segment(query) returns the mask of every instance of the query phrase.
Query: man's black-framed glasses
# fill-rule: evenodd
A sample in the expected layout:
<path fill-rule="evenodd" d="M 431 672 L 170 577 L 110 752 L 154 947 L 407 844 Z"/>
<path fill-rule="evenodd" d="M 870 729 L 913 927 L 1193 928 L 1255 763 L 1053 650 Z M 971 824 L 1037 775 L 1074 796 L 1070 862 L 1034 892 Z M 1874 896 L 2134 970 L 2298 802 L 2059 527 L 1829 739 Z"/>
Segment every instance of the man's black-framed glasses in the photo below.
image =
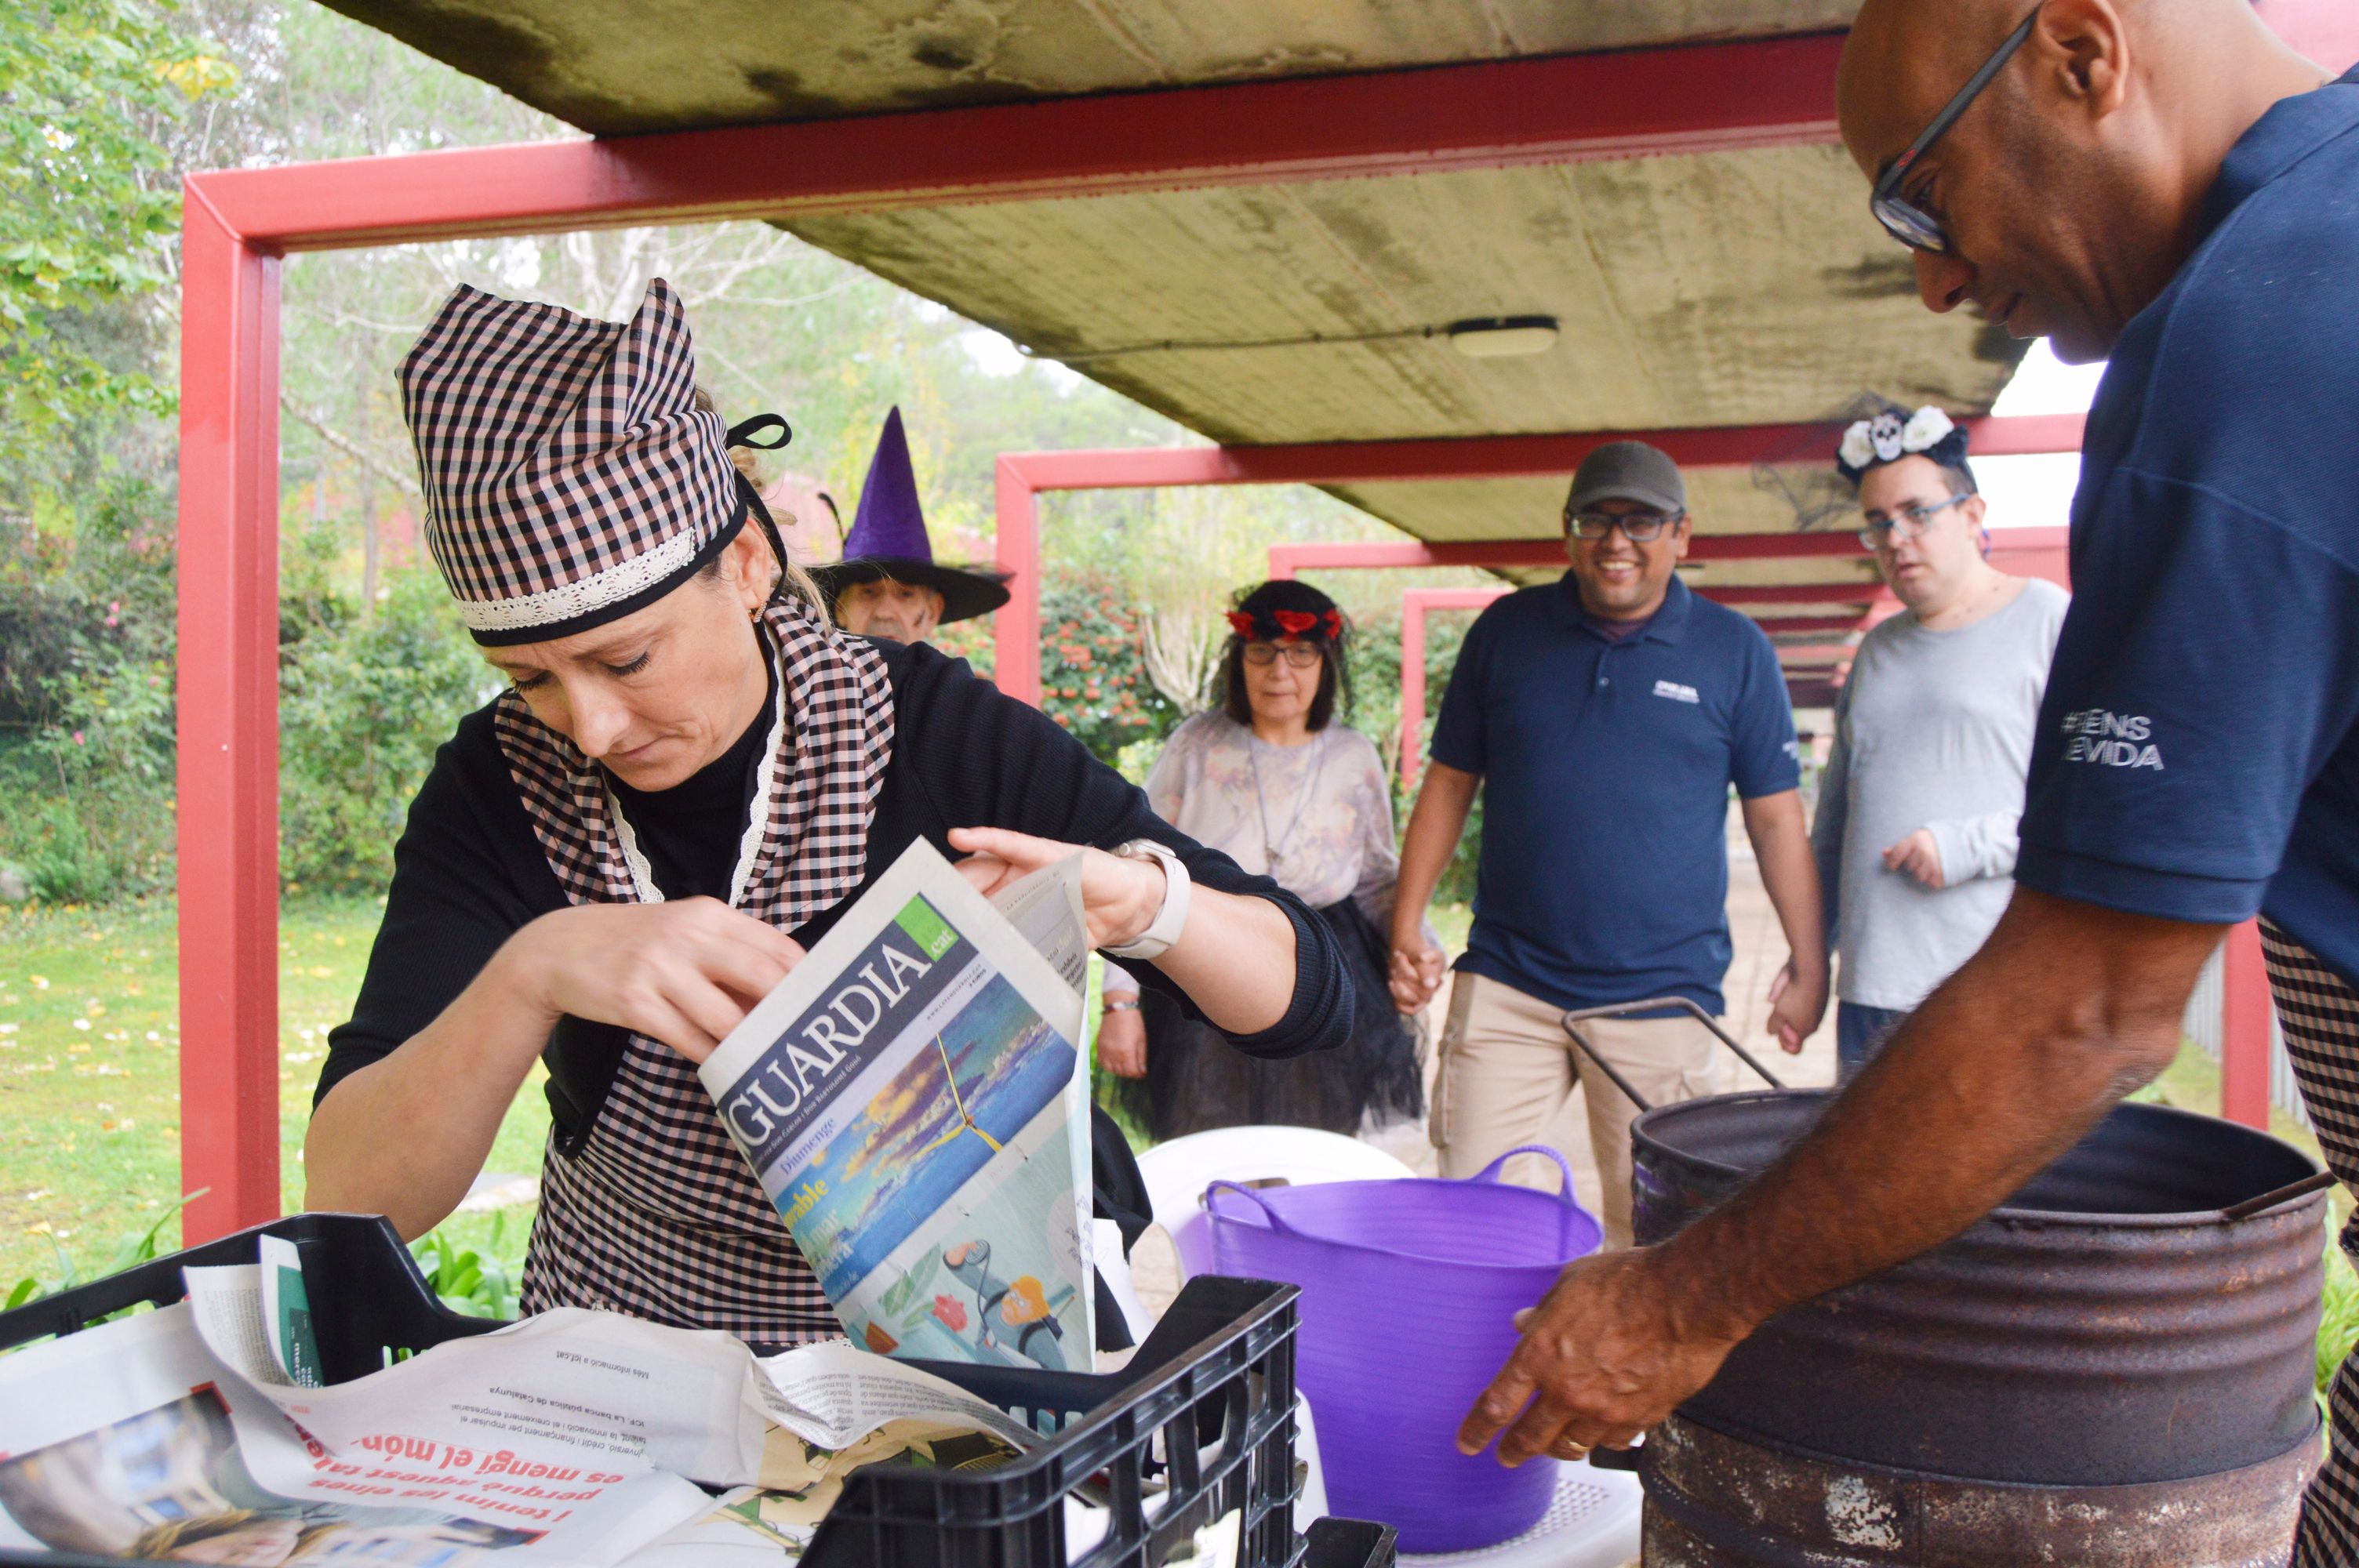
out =
<path fill-rule="evenodd" d="M 1876 220 L 1893 238 L 1914 250 L 1948 254 L 1951 242 L 1941 221 L 1902 193 L 1901 188 L 1913 166 L 1956 122 L 2033 32 L 2041 8 L 2034 8 L 1905 151 L 1901 153 L 1875 182 L 1870 203 Z"/>
<path fill-rule="evenodd" d="M 1633 544 L 1649 543 L 1660 536 L 1666 528 L 1675 525 L 1688 515 L 1683 512 L 1669 514 L 1647 512 L 1621 514 L 1594 511 L 1565 514 L 1566 524 L 1576 536 L 1590 543 L 1605 540 L 1617 525 Z"/>
<path fill-rule="evenodd" d="M 1973 492 L 1961 492 L 1942 501 L 1907 508 L 1890 514 L 1865 514 L 1858 535 L 1862 543 L 1872 550 L 1884 548 L 1896 542 L 1905 541 L 1919 536 L 1929 528 L 1937 514 L 1971 498 Z"/>

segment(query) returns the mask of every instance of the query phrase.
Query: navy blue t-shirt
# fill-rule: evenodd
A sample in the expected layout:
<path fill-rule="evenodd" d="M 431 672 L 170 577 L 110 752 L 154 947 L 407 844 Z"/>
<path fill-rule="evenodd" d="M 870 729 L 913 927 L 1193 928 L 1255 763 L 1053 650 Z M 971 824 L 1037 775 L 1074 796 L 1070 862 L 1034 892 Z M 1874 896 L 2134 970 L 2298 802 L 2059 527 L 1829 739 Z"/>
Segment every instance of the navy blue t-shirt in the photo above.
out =
<path fill-rule="evenodd" d="M 1520 591 L 1493 603 L 1467 634 L 1444 698 L 1431 749 L 1434 762 L 1483 776 L 1484 817 L 1473 932 L 1459 966 L 1570 1010 L 1676 994 L 1718 1012 L 1731 947 L 1725 915 L 1727 797 L 1731 784 L 1747 800 L 1797 788 L 1799 775 L 1790 704 L 1773 647 L 1754 622 L 1672 582 L 1662 607 L 1644 628 L 1614 640 L 1583 616 L 1572 578 Z"/>
<path fill-rule="evenodd" d="M 2017 881 L 2045 892 L 2122 911 L 2198 923 L 2236 923 L 2260 910 L 2343 977 L 2359 981 L 2359 71 L 2334 84 L 2277 104 L 2236 143 L 2203 207 L 2204 240 L 2168 287 L 2122 333 L 2090 416 L 2070 544 L 2075 598 L 2062 629 L 2030 762 Z"/>

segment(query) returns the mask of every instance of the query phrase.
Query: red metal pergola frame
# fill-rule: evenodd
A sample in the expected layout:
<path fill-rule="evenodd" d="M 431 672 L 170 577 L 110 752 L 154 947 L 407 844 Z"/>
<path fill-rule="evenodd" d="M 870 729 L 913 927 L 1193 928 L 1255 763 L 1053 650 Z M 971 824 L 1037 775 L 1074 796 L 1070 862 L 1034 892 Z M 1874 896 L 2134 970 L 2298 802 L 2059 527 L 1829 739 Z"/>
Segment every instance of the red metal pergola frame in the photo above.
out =
<path fill-rule="evenodd" d="M 1593 160 L 1831 142 L 1838 36 L 1819 36 L 1475 64 L 723 130 L 452 151 L 190 175 L 184 186 L 180 491 L 179 765 L 183 1182 L 206 1193 L 186 1210 L 183 1233 L 193 1241 L 276 1215 L 279 1207 L 277 1039 L 277 419 L 279 259 L 294 252 L 659 222 L 705 222 Z M 1038 622 L 1023 595 L 998 631 L 1033 644 Z M 1002 564 L 1029 575 L 1038 566 L 1028 537 L 1003 548 Z"/>
<path fill-rule="evenodd" d="M 279 1211 L 277 1037 L 277 546 L 279 260 L 296 252 L 661 222 L 690 222 L 1571 162 L 1832 143 L 1837 35 L 1823 34 L 709 131 L 442 152 L 191 175 L 184 185 L 180 448 L 178 778 L 183 1184 L 207 1190 L 184 1214 L 184 1235 L 195 1242 Z M 2354 30 L 2342 0 L 2267 0 L 2266 13 L 2293 38 L 2315 30 L 2329 59 Z M 1037 650 L 1037 611 L 1024 594 L 997 625 L 1003 643 Z M 1027 525 L 1002 543 L 1001 565 L 1037 575 L 1037 536 Z M 1021 458 L 1000 467 L 1002 519 L 1015 491 L 1038 493 Z M 1754 602 L 1804 601 L 1778 589 L 1759 589 Z M 1230 452 L 1217 462 L 1284 462 Z"/>
<path fill-rule="evenodd" d="M 1232 447 L 1124 449 L 1004 454 L 995 466 L 995 519 L 999 566 L 1037 585 L 1039 567 L 1038 498 L 1043 492 L 1283 484 L 1329 485 L 1571 475 L 1595 448 L 1635 433 L 1662 448 L 1685 468 L 1748 467 L 1766 457 L 1823 442 L 1824 429 L 1809 424 Z M 1556 551 L 1552 541 L 1511 540 L 1443 543 L 1406 541 L 1365 544 L 1278 546 L 1269 552 L 1273 577 L 1291 576 L 1298 563 L 1372 568 L 1451 566 L 1502 568 L 1560 563 L 1560 555 L 1533 558 L 1533 550 Z M 995 620 L 995 677 L 1005 690 L 1037 704 L 1039 697 L 1038 598 L 1019 592 Z M 2082 415 L 1984 417 L 1970 421 L 1976 454 L 1991 456 L 2076 451 L 2082 437 Z M 1698 535 L 1690 558 L 1704 560 L 1858 555 L 1857 542 L 1836 535 Z M 1788 593 L 1786 602 L 1813 602 Z"/>
<path fill-rule="evenodd" d="M 2222 1116 L 2245 1125 L 2267 1130 L 2270 1120 L 2269 1059 L 2273 1005 L 2256 921 L 2234 926 L 2227 938 L 2223 979 Z M 1410 589 L 1403 590 L 1400 637 L 1401 698 L 1399 765 L 1405 787 L 1413 787 L 1420 768 L 1427 681 L 1427 615 L 1433 611 L 1482 610 L 1514 589 L 1505 586 L 1475 589 Z M 1993 557 L 2019 574 L 2041 577 L 2067 587 L 2061 538 L 2016 539 L 1993 551 Z M 1848 617 L 1764 619 L 1766 632 L 1860 629 L 1860 620 Z M 2064 529 L 2025 529 L 2021 535 L 2061 535 Z M 1880 590 L 1880 604 L 1888 611 L 1898 607 L 1886 590 Z M 1323 566 L 1361 564 L 1329 561 L 1300 563 Z M 1554 560 L 1512 562 L 1516 565 L 1556 564 Z M 1318 546 L 1278 546 L 1299 551 Z"/>
<path fill-rule="evenodd" d="M 1562 544 L 1555 540 L 1526 540 L 1484 546 L 1485 558 L 1467 560 L 1448 546 L 1320 543 L 1271 546 L 1271 576 L 1290 579 L 1299 570 L 1438 566 L 1556 567 L 1563 564 Z M 1408 589 L 1402 598 L 1400 775 L 1411 784 L 1419 773 L 1427 692 L 1425 618 L 1433 610 L 1483 609 L 1513 589 L 1503 587 L 1465 589 Z M 1866 600 L 1870 608 L 1862 615 L 1760 616 L 1756 622 L 1772 639 L 1829 632 L 1861 633 L 1899 608 L 1897 600 L 1880 584 L 1803 586 L 1827 603 Z M 2002 531 L 1990 555 L 1994 562 L 2017 574 L 2040 577 L 2069 589 L 2066 529 L 2045 527 Z M 1820 668 L 1837 672 L 1849 665 L 1850 644 L 1803 644 L 1776 643 L 1788 676 Z M 1743 548 L 1691 554 L 1690 559 L 1758 558 L 1767 554 L 1861 555 L 1858 541 L 1842 535 L 1799 536 L 1844 546 L 1811 552 L 1770 552 Z M 1699 535 L 1694 544 L 1721 543 L 1738 546 L 1796 539 L 1797 535 Z M 1700 588 L 1704 597 L 1729 603 L 1730 589 Z"/>
<path fill-rule="evenodd" d="M 1421 767 L 1427 682 L 1427 615 L 1431 611 L 1482 610 L 1514 589 L 1504 586 L 1475 589 L 1409 589 L 1403 591 L 1400 638 L 1401 701 L 1400 705 L 1399 770 L 1404 787 L 1413 787 Z"/>

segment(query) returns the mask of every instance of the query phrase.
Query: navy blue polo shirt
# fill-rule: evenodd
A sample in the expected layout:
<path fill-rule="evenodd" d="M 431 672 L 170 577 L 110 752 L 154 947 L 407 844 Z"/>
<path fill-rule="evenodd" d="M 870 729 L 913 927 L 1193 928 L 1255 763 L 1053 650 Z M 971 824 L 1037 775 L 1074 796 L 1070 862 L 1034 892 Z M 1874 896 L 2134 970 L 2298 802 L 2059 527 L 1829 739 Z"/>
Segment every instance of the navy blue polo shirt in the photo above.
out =
<path fill-rule="evenodd" d="M 1797 788 L 1799 774 L 1790 703 L 1773 648 L 1755 623 L 1672 581 L 1663 605 L 1644 629 L 1614 641 L 1586 620 L 1570 574 L 1557 584 L 1523 590 L 1494 602 L 1469 631 L 1448 687 L 1431 745 L 1433 761 L 1483 776 L 1484 816 L 1473 930 L 1459 966 L 1570 1010 L 1676 994 L 1722 1012 L 1721 983 L 1733 953 L 1725 918 L 1727 791 L 1749 799 Z"/>
<path fill-rule="evenodd" d="M 2337 83 L 2276 104 L 2236 143 L 2201 211 L 2201 243 L 2162 293 L 2125 327 L 2090 416 L 2070 546 L 2075 597 L 2060 635 L 2030 763 L 2017 880 L 2048 893 L 2123 911 L 2198 923 L 2234 923 L 2260 910 L 2346 979 L 2359 981 L 2359 70 Z"/>

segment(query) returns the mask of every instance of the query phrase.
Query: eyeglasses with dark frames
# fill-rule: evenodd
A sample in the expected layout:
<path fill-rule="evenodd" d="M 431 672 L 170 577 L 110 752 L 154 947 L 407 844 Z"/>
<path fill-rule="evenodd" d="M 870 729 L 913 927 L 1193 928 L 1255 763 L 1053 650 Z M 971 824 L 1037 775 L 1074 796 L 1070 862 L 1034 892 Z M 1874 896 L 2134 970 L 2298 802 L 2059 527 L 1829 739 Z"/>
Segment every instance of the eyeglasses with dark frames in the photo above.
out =
<path fill-rule="evenodd" d="M 1903 542 L 1919 536 L 1929 529 L 1937 514 L 1971 498 L 1973 492 L 1963 492 L 1952 495 L 1942 501 L 1903 509 L 1890 514 L 1863 514 L 1863 524 L 1857 533 L 1861 542 L 1871 550 L 1885 548 L 1896 542 Z"/>
<path fill-rule="evenodd" d="M 1280 643 L 1248 642 L 1242 647 L 1245 663 L 1260 666 L 1271 666 L 1282 656 L 1286 664 L 1294 668 L 1308 668 L 1319 664 L 1323 654 L 1318 644 L 1299 643 Z"/>
<path fill-rule="evenodd" d="M 1877 221 L 1893 238 L 1912 249 L 1938 254 L 1950 254 L 1950 240 L 1942 221 L 1900 190 L 1914 165 L 1953 124 L 2029 38 L 2039 16 L 2039 7 L 2034 8 L 1907 149 L 1900 154 L 1876 179 L 1871 194 L 1871 209 Z"/>
<path fill-rule="evenodd" d="M 1618 526 L 1628 540 L 1635 544 L 1649 543 L 1660 536 L 1664 530 L 1685 519 L 1688 514 L 1639 513 L 1622 514 L 1593 511 L 1568 513 L 1564 516 L 1569 529 L 1581 539 L 1591 542 L 1603 541 Z"/>

